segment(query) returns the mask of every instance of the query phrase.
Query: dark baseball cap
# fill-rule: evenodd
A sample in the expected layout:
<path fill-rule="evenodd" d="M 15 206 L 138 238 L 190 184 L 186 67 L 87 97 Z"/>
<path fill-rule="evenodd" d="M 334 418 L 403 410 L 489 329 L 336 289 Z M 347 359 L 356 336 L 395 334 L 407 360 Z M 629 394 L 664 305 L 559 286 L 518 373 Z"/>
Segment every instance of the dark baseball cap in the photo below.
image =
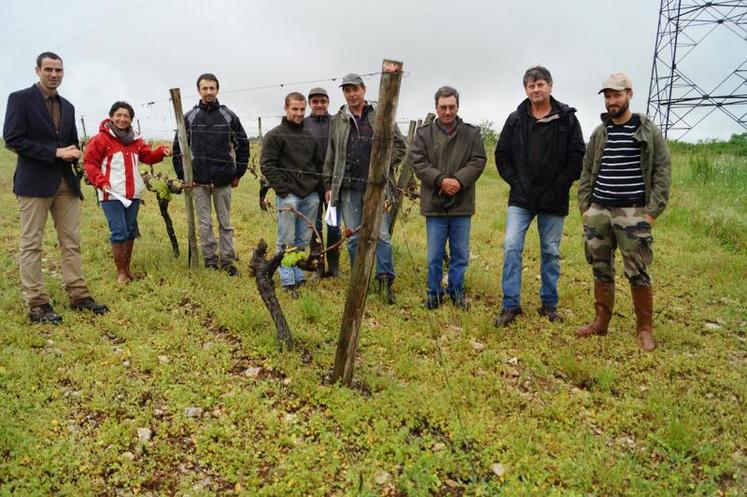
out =
<path fill-rule="evenodd" d="M 308 96 L 309 100 L 312 96 L 318 95 L 321 95 L 329 98 L 327 91 L 323 88 L 319 87 L 314 87 L 309 91 Z"/>
<path fill-rule="evenodd" d="M 342 83 L 338 86 L 342 87 L 348 85 L 356 85 L 361 86 L 361 85 L 365 86 L 365 83 L 363 79 L 359 74 L 353 73 L 349 73 L 343 77 Z"/>

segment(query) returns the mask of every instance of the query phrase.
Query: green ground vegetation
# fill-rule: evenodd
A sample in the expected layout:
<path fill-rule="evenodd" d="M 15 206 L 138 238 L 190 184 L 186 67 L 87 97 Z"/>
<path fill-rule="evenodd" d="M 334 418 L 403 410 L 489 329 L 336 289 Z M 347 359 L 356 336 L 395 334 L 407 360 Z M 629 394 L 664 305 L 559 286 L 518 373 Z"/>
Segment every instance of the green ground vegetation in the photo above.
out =
<path fill-rule="evenodd" d="M 235 193 L 232 211 L 242 276 L 234 279 L 220 272 L 188 271 L 185 257 L 174 259 L 153 193 L 146 194 L 139 219 L 142 236 L 135 244 L 134 268 L 147 277 L 126 286 L 116 285 L 105 220 L 88 185 L 82 213 L 83 268 L 95 297 L 112 307 L 109 315 L 98 317 L 70 312 L 61 283 L 59 257 L 51 221 L 44 242 L 45 286 L 65 320 L 62 326 L 31 326 L 27 321 L 17 277 L 18 226 L 16 201 L 11 191 L 15 157 L 3 148 L 0 155 L 0 496 L 238 495 L 257 496 L 738 496 L 747 494 L 747 220 L 747 138 L 742 134 L 728 142 L 693 145 L 673 144 L 674 178 L 670 208 L 655 223 L 655 332 L 659 348 L 648 355 L 637 350 L 630 294 L 618 260 L 618 302 L 609 336 L 578 340 L 573 331 L 592 317 L 591 272 L 583 257 L 580 217 L 574 201 L 564 229 L 560 291 L 564 323 L 552 324 L 538 317 L 539 258 L 536 228 L 529 231 L 525 253 L 523 304 L 526 314 L 510 329 L 496 330 L 491 323 L 499 310 L 501 259 L 507 192 L 491 161 L 478 185 L 478 211 L 473 221 L 468 290 L 472 308 L 465 314 L 448 305 L 430 313 L 423 309 L 426 251 L 424 222 L 410 200 L 394 234 L 398 304 L 386 307 L 375 293 L 369 296 L 360 339 L 355 389 L 323 384 L 334 357 L 349 272 L 345 255 L 341 279 L 310 282 L 298 300 L 279 295 L 298 347 L 282 352 L 246 265 L 259 238 L 275 243 L 274 216 L 258 210 L 258 181 L 248 173 Z M 176 195 L 171 207 L 182 249 L 186 253 L 183 198 Z M 155 168 L 174 174 L 168 162 Z"/>

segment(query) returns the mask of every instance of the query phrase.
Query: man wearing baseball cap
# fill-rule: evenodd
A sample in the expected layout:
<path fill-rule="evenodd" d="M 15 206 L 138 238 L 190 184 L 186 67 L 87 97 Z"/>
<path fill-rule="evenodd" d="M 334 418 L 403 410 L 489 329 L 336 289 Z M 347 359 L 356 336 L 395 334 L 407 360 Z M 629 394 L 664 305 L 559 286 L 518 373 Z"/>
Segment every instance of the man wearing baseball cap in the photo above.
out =
<path fill-rule="evenodd" d="M 341 86 L 346 102 L 331 121 L 330 137 L 324 167 L 325 200 L 332 206 L 339 206 L 343 222 L 348 229 L 355 230 L 362 224 L 363 206 L 371 156 L 376 108 L 365 100 L 366 86 L 361 76 L 357 74 L 351 73 L 344 77 Z M 395 276 L 390 232 L 391 216 L 390 212 L 384 212 L 376 247 L 376 277 L 387 304 L 394 304 L 392 286 Z M 388 199 L 394 199 L 394 189 L 393 174 L 395 165 L 399 164 L 405 153 L 405 145 L 401 134 L 395 124 L 394 141 L 387 184 L 386 193 Z M 357 236 L 353 233 L 348 242 L 348 250 L 352 267 L 357 249 Z"/>
<path fill-rule="evenodd" d="M 331 117 L 328 111 L 329 99 L 326 89 L 316 86 L 309 91 L 308 100 L 311 111 L 309 116 L 305 118 L 304 127 L 312 133 L 317 142 L 318 159 L 320 163 L 324 162 L 329 141 Z M 318 277 L 339 277 L 339 246 L 326 253 L 326 272 L 324 261 L 320 262 L 317 272 Z M 319 207 L 316 219 L 316 229 L 321 237 L 322 233 L 323 217 L 325 207 L 324 196 L 324 186 L 320 181 L 319 200 Z M 327 225 L 327 247 L 334 245 L 340 240 L 340 227 Z M 316 234 L 311 240 L 311 248 L 312 254 L 323 249 L 324 245 L 322 240 L 317 240 Z"/>
<path fill-rule="evenodd" d="M 655 219 L 666 209 L 671 181 L 671 159 L 667 145 L 660 131 L 646 115 L 632 113 L 628 105 L 633 96 L 633 84 L 625 73 L 613 73 L 605 80 L 599 93 L 603 93 L 607 113 L 602 114 L 602 123 L 593 132 L 584 158 L 578 193 L 579 206 L 583 217 L 586 256 L 593 269 L 596 316 L 593 321 L 577 330 L 577 336 L 606 335 L 613 310 L 615 297 L 614 266 L 614 252 L 618 246 L 623 259 L 625 277 L 630 281 L 639 345 L 642 350 L 649 351 L 655 348 L 653 333 L 653 300 L 652 281 L 647 269 L 653 260 L 652 241 L 652 229 Z"/>

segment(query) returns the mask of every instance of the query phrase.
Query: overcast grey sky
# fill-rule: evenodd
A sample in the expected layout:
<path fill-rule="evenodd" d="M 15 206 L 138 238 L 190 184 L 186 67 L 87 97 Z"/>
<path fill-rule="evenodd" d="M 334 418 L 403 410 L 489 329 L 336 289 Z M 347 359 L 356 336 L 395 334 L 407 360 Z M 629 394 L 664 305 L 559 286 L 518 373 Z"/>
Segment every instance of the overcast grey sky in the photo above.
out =
<path fill-rule="evenodd" d="M 215 72 L 221 83 L 220 101 L 238 113 L 249 134 L 257 134 L 256 116 L 282 115 L 283 96 L 294 89 L 305 93 L 313 86 L 326 86 L 331 95 L 333 113 L 344 101 L 335 81 L 282 86 L 278 84 L 338 77 L 350 72 L 378 72 L 384 57 L 402 61 L 407 72 L 401 91 L 398 120 L 421 118 L 433 108 L 432 96 L 436 88 L 447 83 L 462 92 L 460 115 L 468 122 L 493 121 L 499 131 L 506 117 L 525 97 L 520 79 L 525 69 L 538 63 L 549 68 L 555 81 L 552 95 L 576 108 L 586 137 L 597 124 L 604 104 L 597 92 L 604 77 L 610 72 L 627 71 L 634 83 L 633 110 L 645 112 L 660 2 L 654 0 L 478 1 L 324 1 L 147 0 L 123 2 L 84 0 L 0 0 L 0 54 L 4 63 L 0 87 L 0 119 L 4 118 L 8 93 L 35 83 L 35 55 L 49 49 L 63 57 L 66 74 L 59 92 L 73 103 L 91 135 L 116 99 L 132 102 L 146 137 L 171 135 L 175 126 L 168 88 L 181 87 L 185 110 L 196 103 L 195 77 L 203 72 Z M 740 63 L 746 45 L 733 35 L 714 36 L 692 63 L 703 87 L 710 87 Z M 687 136 L 689 140 L 714 137 L 725 138 L 744 129 L 716 113 Z M 379 76 L 368 77 L 368 98 L 377 99 Z M 264 131 L 277 124 L 278 119 L 263 117 Z M 250 91 L 233 91 L 269 85 L 275 88 Z"/>

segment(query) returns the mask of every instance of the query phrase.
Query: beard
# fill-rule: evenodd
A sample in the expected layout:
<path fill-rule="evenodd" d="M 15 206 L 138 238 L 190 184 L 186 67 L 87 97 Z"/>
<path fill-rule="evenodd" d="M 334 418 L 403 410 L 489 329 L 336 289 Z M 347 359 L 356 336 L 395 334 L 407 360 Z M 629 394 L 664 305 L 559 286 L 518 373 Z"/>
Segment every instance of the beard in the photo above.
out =
<path fill-rule="evenodd" d="M 610 106 L 607 106 L 607 110 L 610 117 L 615 119 L 619 118 L 625 114 L 628 111 L 629 107 L 629 102 L 626 101 L 625 103 L 621 104 L 616 112 L 614 112 L 610 110 Z"/>

